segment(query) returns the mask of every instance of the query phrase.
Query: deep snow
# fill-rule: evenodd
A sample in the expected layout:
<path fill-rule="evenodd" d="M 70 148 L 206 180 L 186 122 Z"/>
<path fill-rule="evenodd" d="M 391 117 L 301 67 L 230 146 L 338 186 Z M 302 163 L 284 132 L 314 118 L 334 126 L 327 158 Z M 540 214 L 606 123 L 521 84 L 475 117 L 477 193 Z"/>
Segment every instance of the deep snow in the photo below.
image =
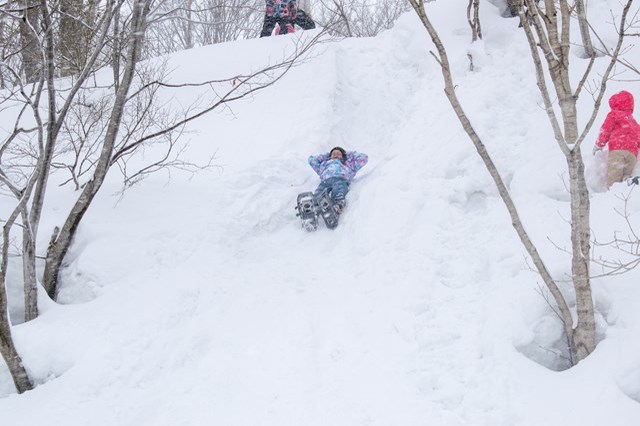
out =
<path fill-rule="evenodd" d="M 639 271 L 592 281 L 602 340 L 594 353 L 577 367 L 562 371 L 560 324 L 539 292 L 541 281 L 531 268 L 490 178 L 445 99 L 440 69 L 428 52 L 433 47 L 417 19 L 408 13 L 390 30 L 372 39 L 350 39 L 322 45 L 306 63 L 294 69 L 278 84 L 194 125 L 188 155 L 199 159 L 215 153 L 219 169 L 191 176 L 178 172 L 153 176 L 119 196 L 117 179 L 112 176 L 83 223 L 63 276 L 62 305 L 46 305 L 39 319 L 14 327 L 14 336 L 28 370 L 40 385 L 33 391 L 15 396 L 7 371 L 0 372 L 0 424 L 125 425 L 446 425 L 640 425 L 640 302 Z M 569 256 L 557 248 L 568 246 L 566 169 L 542 107 L 525 41 L 514 19 L 502 19 L 496 7 L 482 4 L 483 42 L 470 47 L 463 0 L 429 3 L 430 12 L 446 44 L 462 104 L 502 172 L 527 227 L 554 276 L 569 274 Z M 370 160 L 353 183 L 348 208 L 337 231 L 303 232 L 292 208 L 296 194 L 319 183 L 306 158 L 336 145 L 368 153 Z M 258 58 L 279 58 L 299 34 L 199 48 L 169 57 L 175 81 L 222 78 L 257 66 Z M 584 147 L 592 196 L 593 230 L 604 241 L 615 231 L 626 232 L 625 223 L 614 211 L 623 207 L 622 195 L 627 195 L 632 222 L 638 223 L 640 202 L 637 190 L 620 183 L 607 193 L 602 190 L 604 155 L 592 157 L 589 148 L 608 109 L 604 106 Z M 66 187 L 51 193 L 44 228 L 53 226 L 74 194 Z M 590 16 L 608 17 L 607 1 L 589 5 Z M 608 95 L 626 87 L 640 99 L 634 83 L 611 82 Z M 11 286 L 13 315 L 20 315 L 19 287 Z M 576 83 L 586 63 L 574 56 Z M 604 21 L 596 26 L 609 41 L 612 29 Z M 475 54 L 476 72 L 469 72 L 467 52 Z M 589 112 L 590 97 L 584 93 L 580 106 Z M 629 53 L 631 61 L 640 62 L 637 48 Z M 604 69 L 607 59 L 598 59 L 596 69 Z M 597 253 L 615 255 L 606 247 Z M 175 93 L 185 103 L 188 95 Z"/>

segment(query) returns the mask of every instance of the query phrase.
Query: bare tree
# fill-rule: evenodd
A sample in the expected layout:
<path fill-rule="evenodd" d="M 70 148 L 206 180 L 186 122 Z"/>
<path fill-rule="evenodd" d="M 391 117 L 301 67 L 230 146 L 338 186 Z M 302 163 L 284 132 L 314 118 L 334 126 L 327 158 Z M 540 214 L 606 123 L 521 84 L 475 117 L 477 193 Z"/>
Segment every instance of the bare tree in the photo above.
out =
<path fill-rule="evenodd" d="M 16 206 L 13 213 L 3 228 L 2 263 L 0 286 L 6 301 L 5 285 L 8 265 L 8 250 L 12 227 L 16 224 L 17 217 L 21 218 L 22 240 L 22 256 L 25 302 L 25 320 L 31 320 L 37 316 L 36 240 L 53 154 L 61 127 L 70 106 L 100 53 L 96 51 L 88 61 L 76 84 L 66 94 L 67 98 L 60 108 L 57 104 L 57 96 L 54 76 L 55 72 L 53 23 L 47 1 L 41 0 L 38 5 L 43 36 L 37 46 L 38 56 L 42 58 L 39 74 L 40 84 L 24 86 L 17 71 L 8 66 L 17 87 L 4 101 L 5 105 L 13 103 L 16 110 L 14 130 L 0 143 L 0 184 L 9 190 L 16 199 Z M 4 342 L 2 354 L 5 359 L 19 391 L 27 389 L 30 382 L 17 356 L 17 352 L 12 347 L 7 305 L 2 303 L 2 316 L 4 324 L 0 324 L 0 338 Z M 114 2 L 109 1 L 103 17 L 102 35 L 104 40 Z M 29 121 L 35 123 L 35 127 L 25 128 L 21 124 L 30 111 L 31 115 Z M 46 117 L 41 116 L 40 111 L 42 100 L 46 106 Z M 31 76 L 27 74 L 25 80 L 29 81 Z"/>
<path fill-rule="evenodd" d="M 472 31 L 472 43 L 482 38 L 482 33 L 480 21 L 479 16 L 479 0 L 469 0 L 467 8 L 467 19 Z"/>
<path fill-rule="evenodd" d="M 469 0 L 467 8 L 467 20 L 470 26 L 472 34 L 471 41 L 473 43 L 482 38 L 482 34 L 480 21 L 479 16 L 479 0 Z M 470 63 L 470 71 L 475 71 L 475 66 L 473 54 L 470 52 L 466 54 Z"/>
<path fill-rule="evenodd" d="M 109 168 L 112 153 L 120 127 L 124 108 L 135 73 L 136 65 L 138 61 L 142 47 L 142 42 L 147 24 L 147 17 L 151 7 L 150 1 L 139 1 L 133 5 L 131 20 L 131 30 L 123 72 L 115 97 L 102 147 L 101 152 L 92 177 L 85 185 L 79 197 L 61 229 L 52 239 L 48 248 L 43 280 L 45 288 L 50 297 L 55 298 L 57 287 L 57 276 L 64 257 L 70 245 L 79 224 L 102 184 Z"/>
<path fill-rule="evenodd" d="M 596 54 L 591 38 L 589 22 L 587 16 L 585 4 L 585 0 L 574 0 L 574 3 L 570 5 L 571 11 L 577 18 L 581 36 L 582 44 L 584 51 L 584 57 L 589 58 Z M 515 17 L 519 16 L 519 9 L 524 7 L 524 11 L 527 18 L 527 23 L 531 23 L 531 21 L 528 2 L 522 2 L 519 0 L 506 0 L 506 8 L 504 11 L 504 16 L 509 17 Z M 546 2 L 543 2 L 544 7 L 540 5 L 541 0 L 536 0 L 532 5 L 532 12 L 535 8 L 537 15 L 547 9 Z M 521 22 L 520 26 L 526 24 Z"/>
<path fill-rule="evenodd" d="M 594 310 L 589 276 L 590 246 L 590 215 L 589 194 L 586 184 L 580 146 L 592 126 L 606 88 L 606 84 L 620 51 L 625 34 L 626 18 L 632 0 L 628 0 L 623 10 L 620 22 L 618 43 L 613 51 L 611 61 L 602 77 L 590 119 L 581 133 L 578 128 L 576 103 L 590 70 L 591 65 L 574 91 L 569 75 L 569 37 L 571 8 L 566 0 L 559 0 L 558 5 L 552 0 L 545 0 L 545 14 L 541 17 L 534 0 L 519 0 L 517 7 L 520 20 L 525 30 L 536 72 L 537 85 L 544 100 L 545 108 L 557 143 L 566 160 L 569 173 L 569 189 L 571 197 L 571 277 L 576 298 L 577 318 L 575 326 L 573 316 L 565 297 L 540 256 L 535 245 L 527 234 L 516 207 L 502 178 L 489 153 L 472 125 L 458 100 L 445 47 L 429 18 L 423 0 L 409 0 L 436 47 L 437 55 L 432 53 L 441 67 L 445 84 L 445 93 L 464 128 L 490 174 L 509 213 L 514 227 L 523 245 L 552 295 L 562 321 L 570 350 L 571 362 L 576 363 L 588 356 L 596 347 Z M 546 63 L 553 88 L 553 95 L 547 84 L 542 57 Z M 533 29 L 529 27 L 523 5 L 525 1 L 531 14 Z M 557 98 L 561 111 L 559 117 L 553 107 L 552 98 Z"/>
<path fill-rule="evenodd" d="M 401 14 L 409 10 L 407 3 L 403 0 L 390 0 L 383 2 L 377 2 L 369 0 L 321 0 L 314 6 L 314 18 L 322 26 L 329 29 L 332 34 L 341 37 L 371 37 L 392 26 Z"/>
<path fill-rule="evenodd" d="M 56 24 L 46 1 L 40 0 L 42 35 L 39 43 L 40 55 L 43 59 L 38 84 L 27 84 L 18 71 L 5 63 L 1 64 L 11 77 L 13 89 L 0 93 L 6 116 L 13 114 L 13 130 L 0 132 L 0 189 L 15 200 L 12 216 L 4 221 L 0 278 L 0 316 L 0 335 L 2 354 L 20 391 L 27 389 L 30 382 L 13 346 L 5 292 L 10 242 L 14 240 L 22 261 L 25 293 L 25 317 L 27 321 L 37 316 L 37 291 L 41 282 L 50 298 L 55 299 L 59 283 L 58 276 L 66 255 L 85 213 L 98 193 L 108 172 L 115 169 L 122 172 L 125 185 L 130 185 L 163 168 L 177 167 L 195 170 L 204 165 L 186 163 L 180 160 L 180 137 L 189 123 L 228 103 L 256 93 L 278 81 L 292 67 L 303 59 L 324 35 L 320 33 L 311 39 L 299 39 L 290 57 L 246 75 L 194 83 L 167 84 L 158 60 L 150 65 L 140 61 L 144 38 L 149 26 L 158 22 L 150 18 L 155 2 L 150 0 L 109 0 L 101 4 L 86 63 L 73 79 L 55 79 L 57 63 L 54 59 Z M 36 243 L 51 173 L 61 169 L 67 170 L 79 194 L 64 223 L 54 229 L 47 248 L 38 247 Z M 204 98 L 179 112 L 173 106 L 159 107 L 158 94 L 164 90 L 176 90 L 196 86 L 210 91 Z M 97 86 L 96 65 L 108 61 L 115 56 L 120 57 L 115 80 L 108 86 Z M 145 163 L 129 160 L 152 145 L 157 156 Z M 122 43 L 121 53 L 113 54 L 108 47 L 115 31 Z M 36 268 L 36 253 L 40 256 L 46 251 L 44 271 L 40 281 Z M 22 231 L 19 237 L 16 228 Z"/>
<path fill-rule="evenodd" d="M 9 315 L 7 294 L 5 285 L 8 268 L 9 251 L 11 236 L 11 230 L 19 216 L 25 221 L 29 190 L 33 188 L 36 176 L 32 175 L 26 184 L 23 190 L 12 184 L 12 179 L 0 168 L 0 186 L 6 187 L 17 199 L 17 204 L 4 223 L 2 230 L 2 242 L 0 256 L 0 352 L 7 365 L 17 391 L 21 393 L 32 389 L 33 385 L 23 365 L 22 360 L 15 346 L 11 333 L 11 322 Z M 0 147 L 0 161 L 3 155 L 8 145 L 3 143 Z M 15 129 L 9 141 L 23 131 L 23 129 Z M 29 284 L 25 284 L 25 293 L 27 293 Z M 22 236 L 29 237 L 29 233 L 25 232 Z"/>
<path fill-rule="evenodd" d="M 13 380 L 19 394 L 32 389 L 33 385 L 22 363 L 22 360 L 17 351 L 11 333 L 11 324 L 9 316 L 7 295 L 6 288 L 4 284 L 6 278 L 10 230 L 20 212 L 20 207 L 17 207 L 5 222 L 3 229 L 2 253 L 0 260 L 0 292 L 0 353 L 5 361 Z"/>
<path fill-rule="evenodd" d="M 58 286 L 58 276 L 64 258 L 69 248 L 79 224 L 99 189 L 109 169 L 120 161 L 125 161 L 127 157 L 151 141 L 164 137 L 169 147 L 173 146 L 171 133 L 180 129 L 188 123 L 201 117 L 226 104 L 262 90 L 274 84 L 292 67 L 300 61 L 322 37 L 321 33 L 309 41 L 304 43 L 287 59 L 248 75 L 240 75 L 227 79 L 190 84 L 173 85 L 157 81 L 146 84 L 128 97 L 115 98 L 112 109 L 121 113 L 108 124 L 105 140 L 101 142 L 102 148 L 91 179 L 83 185 L 82 192 L 63 225 L 53 237 L 47 251 L 43 282 L 49 296 L 55 298 Z M 119 143 L 115 138 L 117 127 L 112 121 L 117 118 L 120 125 L 122 118 L 122 111 L 131 99 L 139 99 L 146 91 L 167 88 L 194 86 L 214 87 L 214 101 L 207 105 L 187 111 L 182 119 L 175 120 L 154 132 L 144 132 L 138 137 L 139 132 L 127 132 Z M 155 163 L 127 177 L 127 182 L 131 183 L 151 170 L 166 166 L 168 157 L 166 155 L 161 163 Z M 140 131 L 143 120 L 137 118 L 134 124 Z M 134 58 L 129 58 L 127 62 L 129 68 L 134 66 Z M 119 90 L 123 90 L 121 81 Z M 154 121 L 157 128 L 158 123 Z"/>
<path fill-rule="evenodd" d="M 231 41 L 243 38 L 254 38 L 260 33 L 264 11 L 264 0 L 205 0 L 196 2 L 192 1 L 167 0 L 159 3 L 154 12 L 154 25 L 149 28 L 145 57 L 151 57 L 195 47 Z"/>

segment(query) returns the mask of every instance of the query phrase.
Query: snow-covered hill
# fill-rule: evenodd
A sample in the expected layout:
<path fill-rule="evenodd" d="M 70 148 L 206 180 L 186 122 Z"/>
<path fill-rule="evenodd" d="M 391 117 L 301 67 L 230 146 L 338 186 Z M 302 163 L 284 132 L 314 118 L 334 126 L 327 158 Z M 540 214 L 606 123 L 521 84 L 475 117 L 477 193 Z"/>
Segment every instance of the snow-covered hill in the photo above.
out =
<path fill-rule="evenodd" d="M 539 292 L 541 280 L 532 272 L 496 190 L 446 100 L 439 67 L 427 51 L 433 47 L 415 16 L 407 14 L 390 30 L 372 39 L 349 39 L 320 46 L 312 58 L 265 91 L 195 124 L 188 155 L 198 158 L 214 154 L 221 168 L 191 177 L 185 174 L 157 175 L 118 196 L 116 178 L 109 182 L 83 223 L 63 278 L 62 305 L 48 307 L 38 320 L 14 327 L 15 339 L 29 371 L 41 384 L 33 391 L 15 396 L 6 370 L 0 373 L 0 424 L 125 425 L 323 426 L 640 425 L 640 300 L 639 271 L 593 281 L 602 340 L 594 354 L 574 368 L 562 372 L 560 323 Z M 555 276 L 569 273 L 569 257 L 559 249 L 568 243 L 566 169 L 542 109 L 526 45 L 515 19 L 500 19 L 498 10 L 485 3 L 482 12 L 484 43 L 470 47 L 464 0 L 431 3 L 430 8 L 448 49 L 462 103 L 505 177 L 528 229 Z M 369 162 L 351 186 L 348 208 L 337 231 L 303 232 L 293 209 L 296 193 L 314 188 L 319 183 L 306 158 L 337 145 L 369 154 Z M 222 78 L 255 66 L 256 58 L 279 57 L 296 35 L 231 43 L 182 52 L 170 58 L 175 80 Z M 612 210 L 623 205 L 618 196 L 628 194 L 632 219 L 640 213 L 640 195 L 622 183 L 602 193 L 602 158 L 586 158 L 592 190 L 594 231 L 606 234 L 624 225 Z M 64 213 L 55 208 L 71 196 L 66 188 L 51 196 L 50 219 Z M 591 5 L 592 16 L 607 16 L 607 2 Z M 608 93 L 635 88 L 623 83 L 611 83 Z M 469 72 L 467 52 L 476 54 L 476 72 Z M 575 57 L 577 79 L 584 65 Z"/>

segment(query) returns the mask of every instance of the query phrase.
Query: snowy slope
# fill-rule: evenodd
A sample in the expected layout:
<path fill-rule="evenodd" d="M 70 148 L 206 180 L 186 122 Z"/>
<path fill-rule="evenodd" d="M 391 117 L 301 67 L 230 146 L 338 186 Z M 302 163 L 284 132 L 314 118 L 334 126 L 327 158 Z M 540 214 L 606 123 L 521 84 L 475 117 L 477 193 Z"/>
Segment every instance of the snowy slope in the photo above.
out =
<path fill-rule="evenodd" d="M 15 338 L 29 370 L 41 385 L 24 395 L 14 395 L 6 371 L 0 375 L 0 424 L 129 425 L 303 425 L 307 426 L 400 425 L 640 425 L 639 272 L 593 281 L 602 340 L 595 353 L 572 370 L 556 371 L 563 362 L 552 352 L 559 348 L 560 324 L 538 292 L 540 280 L 530 269 L 496 191 L 443 94 L 440 70 L 427 50 L 432 48 L 421 24 L 409 13 L 391 30 L 371 39 L 351 39 L 323 45 L 308 62 L 293 70 L 274 87 L 196 124 L 188 155 L 198 158 L 214 154 L 221 169 L 189 177 L 178 172 L 151 178 L 119 198 L 113 178 L 84 221 L 64 276 L 63 305 L 49 307 L 38 320 L 15 327 Z M 462 103 L 504 175 L 531 234 L 555 276 L 569 273 L 569 257 L 555 247 L 568 244 L 568 195 L 564 187 L 565 167 L 541 107 L 526 46 L 514 20 L 501 19 L 493 6 L 483 5 L 484 43 L 473 47 L 480 70 L 468 72 L 469 30 L 462 11 L 467 3 L 459 0 L 430 5 L 448 48 Z M 351 187 L 349 206 L 337 231 L 302 232 L 292 207 L 297 193 L 314 188 L 318 181 L 305 159 L 336 145 L 368 153 L 370 160 Z M 224 78 L 270 57 L 277 58 L 293 39 L 285 36 L 201 48 L 170 57 L 175 79 Z M 625 229 L 612 210 L 630 190 L 622 184 L 602 193 L 602 158 L 586 158 L 593 195 L 594 230 L 603 234 Z M 62 213 L 52 207 L 74 196 L 61 190 L 50 203 L 53 217 Z M 640 209 L 639 194 L 631 192 L 629 207 L 636 220 Z M 605 16 L 608 5 L 599 2 L 590 11 Z M 617 82 L 609 87 L 609 95 L 626 86 Z"/>

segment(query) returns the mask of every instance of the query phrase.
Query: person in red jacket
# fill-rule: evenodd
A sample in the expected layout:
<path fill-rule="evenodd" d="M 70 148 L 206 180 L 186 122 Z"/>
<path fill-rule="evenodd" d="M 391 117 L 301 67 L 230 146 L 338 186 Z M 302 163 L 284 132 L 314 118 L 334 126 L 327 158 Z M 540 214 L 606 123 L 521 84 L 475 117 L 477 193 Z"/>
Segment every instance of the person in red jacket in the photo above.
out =
<path fill-rule="evenodd" d="M 640 147 L 640 126 L 633 117 L 634 101 L 632 94 L 625 90 L 611 96 L 609 103 L 611 110 L 608 114 L 602 126 L 597 140 L 593 149 L 594 154 L 608 144 L 609 153 L 608 160 L 608 171 L 607 184 L 609 188 L 616 182 L 621 182 L 626 178 L 630 176 L 637 162 L 638 151 Z"/>

